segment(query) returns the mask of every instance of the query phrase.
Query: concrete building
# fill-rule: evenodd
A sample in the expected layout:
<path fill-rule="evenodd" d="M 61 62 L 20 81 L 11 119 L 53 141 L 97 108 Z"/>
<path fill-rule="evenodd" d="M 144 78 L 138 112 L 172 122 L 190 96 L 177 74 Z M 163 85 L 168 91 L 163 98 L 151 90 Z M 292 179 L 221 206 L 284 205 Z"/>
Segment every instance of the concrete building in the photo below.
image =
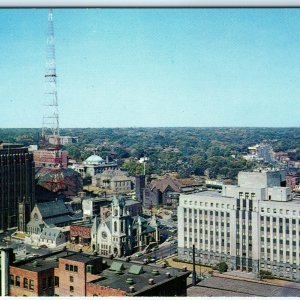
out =
<path fill-rule="evenodd" d="M 9 296 L 10 294 L 10 287 L 9 266 L 13 263 L 14 259 L 14 255 L 13 250 L 12 248 L 2 247 L 0 247 L 0 284 L 1 282 L 0 289 L 0 295 L 3 296 Z"/>
<path fill-rule="evenodd" d="M 196 246 L 197 257 L 202 263 L 212 265 L 224 261 L 229 265 L 229 269 L 251 272 L 258 274 L 262 271 L 268 271 L 278 277 L 300 281 L 300 201 L 292 198 L 291 188 L 281 186 L 285 184 L 285 174 L 279 171 L 239 172 L 237 186 L 224 185 L 222 191 L 206 191 L 189 195 L 181 195 L 178 210 L 178 253 L 181 258 L 191 260 L 192 244 Z"/>
<path fill-rule="evenodd" d="M 24 148 L 20 145 L 8 144 L 0 144 L 0 225 L 0 232 L 17 226 L 19 231 L 25 231 L 26 227 L 26 223 L 30 220 L 30 213 L 35 203 L 35 196 L 34 167 L 33 156 L 29 153 L 27 148 Z"/>
<path fill-rule="evenodd" d="M 128 176 L 126 172 L 125 172 L 118 169 L 114 170 L 106 170 L 101 173 L 96 175 L 92 177 L 92 185 L 98 187 L 111 190 L 114 193 L 119 193 L 121 194 L 130 192 L 132 189 L 132 179 Z"/>
<path fill-rule="evenodd" d="M 191 272 L 179 269 L 167 267 L 146 265 L 107 258 L 68 251 L 62 251 L 29 261 L 11 263 L 9 267 L 9 278 L 8 291 L 10 296 L 62 296 L 66 297 L 73 296 L 81 297 L 86 296 L 186 296 L 186 292 L 187 286 L 186 281 Z"/>
<path fill-rule="evenodd" d="M 107 157 L 106 161 L 99 156 L 94 154 L 87 158 L 83 163 L 79 164 L 75 164 L 71 167 L 75 169 L 75 171 L 76 171 L 80 173 L 83 178 L 87 176 L 91 176 L 92 177 L 96 175 L 97 174 L 101 173 L 106 170 L 113 170 L 117 169 L 117 163 L 115 162 L 109 162 Z"/>
<path fill-rule="evenodd" d="M 268 144 L 262 143 L 252 146 L 248 147 L 248 154 L 244 156 L 243 155 L 244 159 L 252 161 L 260 161 L 268 163 L 272 163 L 271 164 L 275 162 L 274 153 L 272 147 Z"/>

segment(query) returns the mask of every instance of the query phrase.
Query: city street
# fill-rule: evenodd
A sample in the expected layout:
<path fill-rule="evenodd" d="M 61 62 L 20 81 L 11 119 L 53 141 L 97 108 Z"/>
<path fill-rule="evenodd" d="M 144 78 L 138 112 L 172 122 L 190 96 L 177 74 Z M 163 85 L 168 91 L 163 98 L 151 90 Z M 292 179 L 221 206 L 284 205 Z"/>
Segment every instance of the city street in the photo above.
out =
<path fill-rule="evenodd" d="M 139 257 L 136 256 L 136 254 L 134 254 L 130 257 L 132 257 L 132 260 L 138 261 L 142 261 L 146 258 L 162 259 L 167 257 L 176 253 L 177 249 L 177 244 L 172 244 L 169 242 L 164 242 L 158 249 L 152 252 L 150 252 L 146 254 L 143 253 L 143 255 Z"/>

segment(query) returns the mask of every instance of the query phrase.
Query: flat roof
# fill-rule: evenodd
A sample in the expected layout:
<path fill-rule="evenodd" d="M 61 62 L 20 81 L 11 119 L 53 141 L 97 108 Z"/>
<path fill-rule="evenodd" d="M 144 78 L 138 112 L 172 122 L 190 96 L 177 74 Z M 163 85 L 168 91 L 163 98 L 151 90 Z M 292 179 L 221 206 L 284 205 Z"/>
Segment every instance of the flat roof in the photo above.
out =
<path fill-rule="evenodd" d="M 181 269 L 170 267 L 163 268 L 162 266 L 158 265 L 147 265 L 130 262 L 127 262 L 119 260 L 113 260 L 105 258 L 104 261 L 106 261 L 108 268 L 101 272 L 102 277 L 96 280 L 91 282 L 92 284 L 110 287 L 115 289 L 119 289 L 128 293 L 130 292 L 129 289 L 130 286 L 134 286 L 135 291 L 130 295 L 138 294 L 143 291 L 153 288 L 155 286 L 182 276 L 187 277 L 191 272 Z M 122 264 L 122 272 L 116 272 L 110 268 L 112 264 L 117 261 Z M 132 272 L 132 268 L 139 268 L 142 267 L 142 272 Z M 154 283 L 150 285 L 149 283 L 149 279 L 153 279 Z M 170 277 L 166 274 L 169 273 Z M 131 279 L 132 281 L 127 280 Z"/>

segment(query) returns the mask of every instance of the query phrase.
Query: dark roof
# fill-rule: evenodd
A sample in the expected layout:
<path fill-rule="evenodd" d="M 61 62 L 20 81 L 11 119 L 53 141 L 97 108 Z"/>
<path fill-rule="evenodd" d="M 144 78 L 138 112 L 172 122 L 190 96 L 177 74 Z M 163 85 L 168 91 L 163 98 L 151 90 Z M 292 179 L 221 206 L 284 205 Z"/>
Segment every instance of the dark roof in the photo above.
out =
<path fill-rule="evenodd" d="M 98 280 L 93 281 L 92 284 L 110 287 L 115 289 L 119 289 L 128 293 L 129 293 L 129 287 L 133 285 L 135 289 L 135 292 L 130 294 L 133 295 L 138 294 L 142 292 L 155 286 L 174 279 L 174 278 L 183 276 L 187 278 L 191 271 L 184 271 L 180 269 L 176 268 L 163 268 L 162 266 L 142 265 L 137 263 L 127 262 L 122 261 L 122 272 L 118 272 L 111 270 L 111 266 L 117 262 L 116 259 L 113 260 L 105 258 L 109 268 L 105 269 L 101 274 L 102 277 Z M 149 285 L 149 279 L 154 279 L 154 285 Z M 133 284 L 125 281 L 129 278 L 133 280 Z M 171 273 L 169 278 L 166 273 Z"/>
<path fill-rule="evenodd" d="M 44 219 L 44 221 L 48 226 L 53 225 L 57 225 L 67 223 L 69 223 L 76 220 L 75 218 L 75 220 L 71 217 L 73 216 L 67 215 L 63 215 L 61 216 L 54 217 L 52 218 L 48 218 Z"/>
<path fill-rule="evenodd" d="M 151 190 L 156 189 L 163 193 L 166 189 L 170 186 L 174 192 L 180 192 L 180 190 L 183 185 L 179 180 L 170 178 L 163 178 L 165 179 L 160 179 L 154 180 L 151 182 L 149 186 L 150 186 Z"/>
<path fill-rule="evenodd" d="M 64 201 L 60 199 L 59 200 L 46 202 L 41 203 L 37 203 L 36 205 L 40 212 L 43 218 L 53 217 L 58 215 L 69 214 L 72 212 L 71 208 L 65 205 Z"/>
<path fill-rule="evenodd" d="M 99 256 L 92 256 L 87 254 L 81 253 L 75 253 L 75 254 L 65 257 L 65 259 L 73 261 L 81 262 L 86 263 L 90 262 L 96 259 L 99 259 Z"/>

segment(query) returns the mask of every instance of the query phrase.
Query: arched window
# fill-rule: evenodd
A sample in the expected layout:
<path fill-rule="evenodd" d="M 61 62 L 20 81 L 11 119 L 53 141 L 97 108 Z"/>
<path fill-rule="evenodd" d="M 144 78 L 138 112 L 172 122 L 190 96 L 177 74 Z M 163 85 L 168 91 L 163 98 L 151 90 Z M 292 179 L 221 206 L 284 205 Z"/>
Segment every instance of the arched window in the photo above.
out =
<path fill-rule="evenodd" d="M 114 225 L 114 231 L 117 231 L 117 222 L 115 220 Z"/>
<path fill-rule="evenodd" d="M 23 287 L 27 289 L 28 287 L 28 280 L 29 279 L 25 278 L 23 280 Z"/>

